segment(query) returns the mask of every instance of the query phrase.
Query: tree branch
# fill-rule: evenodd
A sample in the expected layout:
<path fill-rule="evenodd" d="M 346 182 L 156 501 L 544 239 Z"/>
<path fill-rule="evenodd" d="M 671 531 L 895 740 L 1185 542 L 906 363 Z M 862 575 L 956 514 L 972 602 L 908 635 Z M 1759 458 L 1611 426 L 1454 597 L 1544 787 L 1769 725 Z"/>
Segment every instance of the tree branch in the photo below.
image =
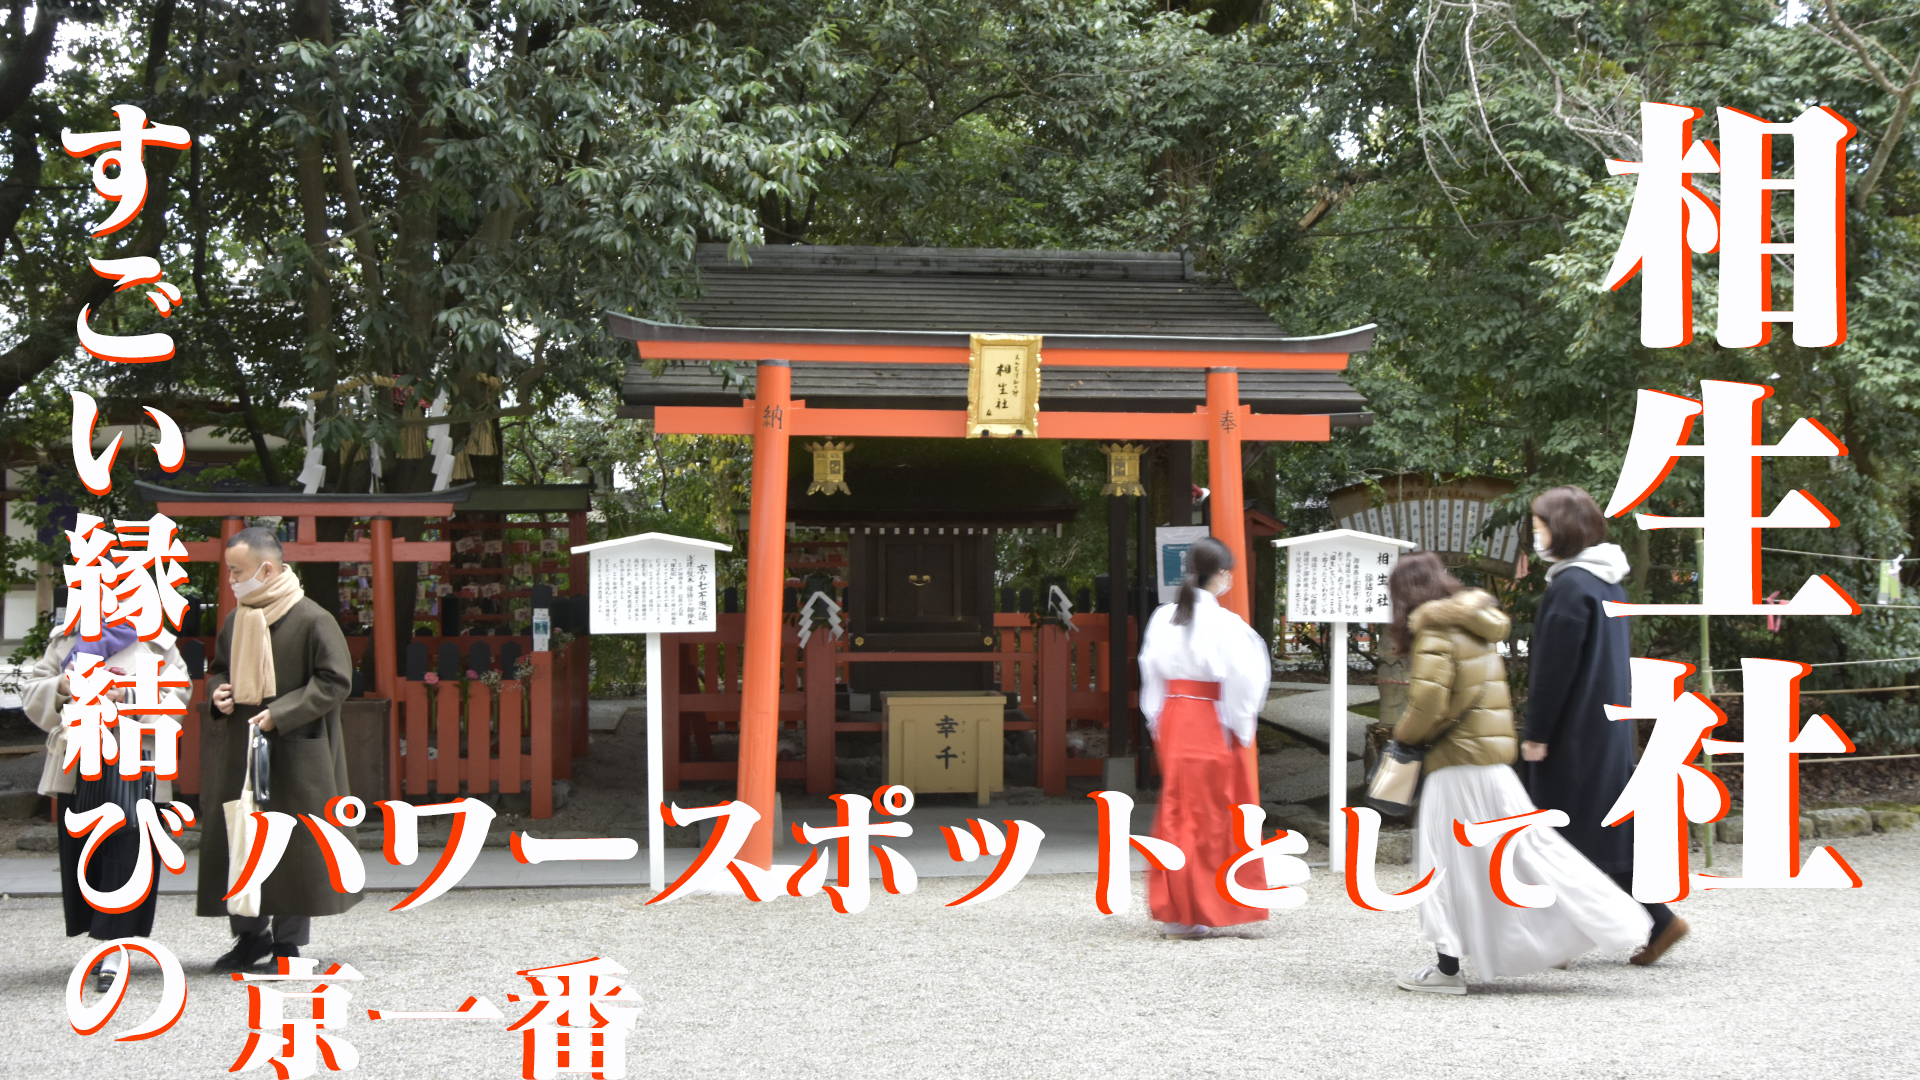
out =
<path fill-rule="evenodd" d="M 1897 62 L 1898 57 L 1878 41 L 1869 42 L 1840 16 L 1837 0 L 1825 0 L 1826 13 L 1846 39 L 1847 43 L 1880 87 L 1895 98 L 1895 109 L 1868 168 L 1855 185 L 1851 197 L 1856 207 L 1863 207 L 1879 183 L 1911 113 L 1916 90 L 1920 90 L 1920 52 L 1905 74 L 1905 86 L 1898 85 L 1872 57 L 1872 46 L 1877 45 Z"/>

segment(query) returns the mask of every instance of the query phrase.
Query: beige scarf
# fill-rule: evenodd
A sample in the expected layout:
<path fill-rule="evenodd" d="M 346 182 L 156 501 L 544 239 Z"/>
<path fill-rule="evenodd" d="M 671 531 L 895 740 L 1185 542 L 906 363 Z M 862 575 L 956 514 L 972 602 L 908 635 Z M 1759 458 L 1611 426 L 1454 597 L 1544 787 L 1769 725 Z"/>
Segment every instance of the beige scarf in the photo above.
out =
<path fill-rule="evenodd" d="M 278 695 L 269 626 L 284 617 L 305 595 L 298 578 L 290 567 L 283 566 L 282 571 L 240 602 L 240 606 L 235 612 L 231 645 L 230 675 L 236 704 L 257 705 Z"/>

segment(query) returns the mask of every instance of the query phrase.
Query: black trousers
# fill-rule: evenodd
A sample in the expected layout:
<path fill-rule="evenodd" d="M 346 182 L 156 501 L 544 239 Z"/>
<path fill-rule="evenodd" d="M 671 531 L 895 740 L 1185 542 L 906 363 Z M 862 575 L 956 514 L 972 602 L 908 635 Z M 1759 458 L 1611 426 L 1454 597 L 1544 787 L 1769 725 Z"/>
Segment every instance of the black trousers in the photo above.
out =
<path fill-rule="evenodd" d="M 246 934 L 259 934 L 271 931 L 274 943 L 278 945 L 303 946 L 310 943 L 311 917 L 303 915 L 243 916 L 229 915 L 230 929 L 236 937 Z"/>
<path fill-rule="evenodd" d="M 97 846 L 86 867 L 86 882 L 98 892 L 119 888 L 131 878 L 145 836 L 136 824 L 135 809 L 140 798 L 152 798 L 154 780 L 150 773 L 126 782 L 109 765 L 98 780 L 76 779 L 75 793 L 55 795 L 55 825 L 57 833 L 65 920 L 67 936 L 87 935 L 96 940 L 151 936 L 157 905 L 157 859 L 150 864 L 151 883 L 143 903 L 120 914 L 99 911 L 90 905 L 80 891 L 80 860 L 86 838 L 70 836 L 65 827 L 66 811 L 85 812 L 110 802 L 121 806 L 127 822 Z"/>
<path fill-rule="evenodd" d="M 1676 917 L 1668 905 L 1660 903 L 1642 903 L 1643 907 L 1654 921 L 1650 937 L 1658 937 Z M 1632 895 L 1632 871 L 1627 871 L 1609 872 L 1609 876 L 1625 891 Z"/>

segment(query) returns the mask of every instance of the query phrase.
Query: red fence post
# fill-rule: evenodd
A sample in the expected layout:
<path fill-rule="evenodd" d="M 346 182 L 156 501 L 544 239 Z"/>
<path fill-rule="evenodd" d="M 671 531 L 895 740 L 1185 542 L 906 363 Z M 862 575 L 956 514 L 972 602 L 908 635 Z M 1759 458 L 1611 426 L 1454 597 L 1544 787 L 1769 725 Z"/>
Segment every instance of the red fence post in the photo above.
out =
<path fill-rule="evenodd" d="M 436 685 L 433 693 L 434 705 L 436 756 L 434 774 L 439 798 L 447 800 L 459 798 L 462 777 L 460 731 L 462 720 L 459 683 L 452 681 L 444 681 Z"/>
<path fill-rule="evenodd" d="M 1037 743 L 1037 769 L 1040 786 L 1047 795 L 1064 795 L 1066 791 L 1066 747 L 1068 674 L 1068 648 L 1063 630 L 1054 624 L 1041 626 L 1038 636 L 1038 676 L 1036 690 L 1038 708 Z"/>
<path fill-rule="evenodd" d="M 180 716 L 181 734 L 178 746 L 178 772 L 173 786 L 177 794 L 197 795 L 200 790 L 200 767 L 201 729 L 199 705 L 206 700 L 205 677 L 191 680 L 186 714 Z"/>
<path fill-rule="evenodd" d="M 553 653 L 533 652 L 531 656 L 533 670 L 529 690 L 531 697 L 531 737 L 532 769 L 531 816 L 537 819 L 550 818 L 554 813 L 553 792 L 555 738 L 553 678 Z"/>
<path fill-rule="evenodd" d="M 428 767 L 429 727 L 428 697 L 425 683 L 408 680 L 399 681 L 396 704 L 400 710 L 399 716 L 404 719 L 406 731 L 405 744 L 401 759 L 404 769 L 405 792 L 409 795 L 421 795 L 426 794 L 431 773 Z"/>
<path fill-rule="evenodd" d="M 809 639 L 805 651 L 805 743 L 807 790 L 809 794 L 825 794 L 833 791 L 836 749 L 835 724 L 837 719 L 835 707 L 835 643 L 826 630 L 816 630 Z"/>
<path fill-rule="evenodd" d="M 527 779 L 526 759 L 522 751 L 522 736 L 525 700 L 521 683 L 507 672 L 499 688 L 499 736 L 500 742 L 498 776 L 501 795 L 518 794 L 523 780 Z"/>

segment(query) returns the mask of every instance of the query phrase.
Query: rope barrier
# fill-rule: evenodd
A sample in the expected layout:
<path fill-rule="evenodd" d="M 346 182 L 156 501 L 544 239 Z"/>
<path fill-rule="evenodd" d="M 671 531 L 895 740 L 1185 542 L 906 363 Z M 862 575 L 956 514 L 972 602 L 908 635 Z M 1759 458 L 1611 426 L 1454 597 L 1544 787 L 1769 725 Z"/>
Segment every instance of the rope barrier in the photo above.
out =
<path fill-rule="evenodd" d="M 1809 664 L 1809 667 L 1855 666 L 1859 665 L 1904 662 L 1913 662 L 1920 661 L 1920 656 L 1837 662 L 1824 662 Z M 1743 669 L 1739 667 L 1710 669 L 1715 673 L 1740 673 Z"/>
<path fill-rule="evenodd" d="M 1839 762 L 1844 763 L 1920 759 L 1920 754 L 1899 754 L 1862 757 L 1813 757 L 1801 756 L 1798 760 L 1799 764 Z M 1713 771 L 1744 767 L 1745 761 L 1731 762 L 1716 760 L 1710 765 Z"/>

